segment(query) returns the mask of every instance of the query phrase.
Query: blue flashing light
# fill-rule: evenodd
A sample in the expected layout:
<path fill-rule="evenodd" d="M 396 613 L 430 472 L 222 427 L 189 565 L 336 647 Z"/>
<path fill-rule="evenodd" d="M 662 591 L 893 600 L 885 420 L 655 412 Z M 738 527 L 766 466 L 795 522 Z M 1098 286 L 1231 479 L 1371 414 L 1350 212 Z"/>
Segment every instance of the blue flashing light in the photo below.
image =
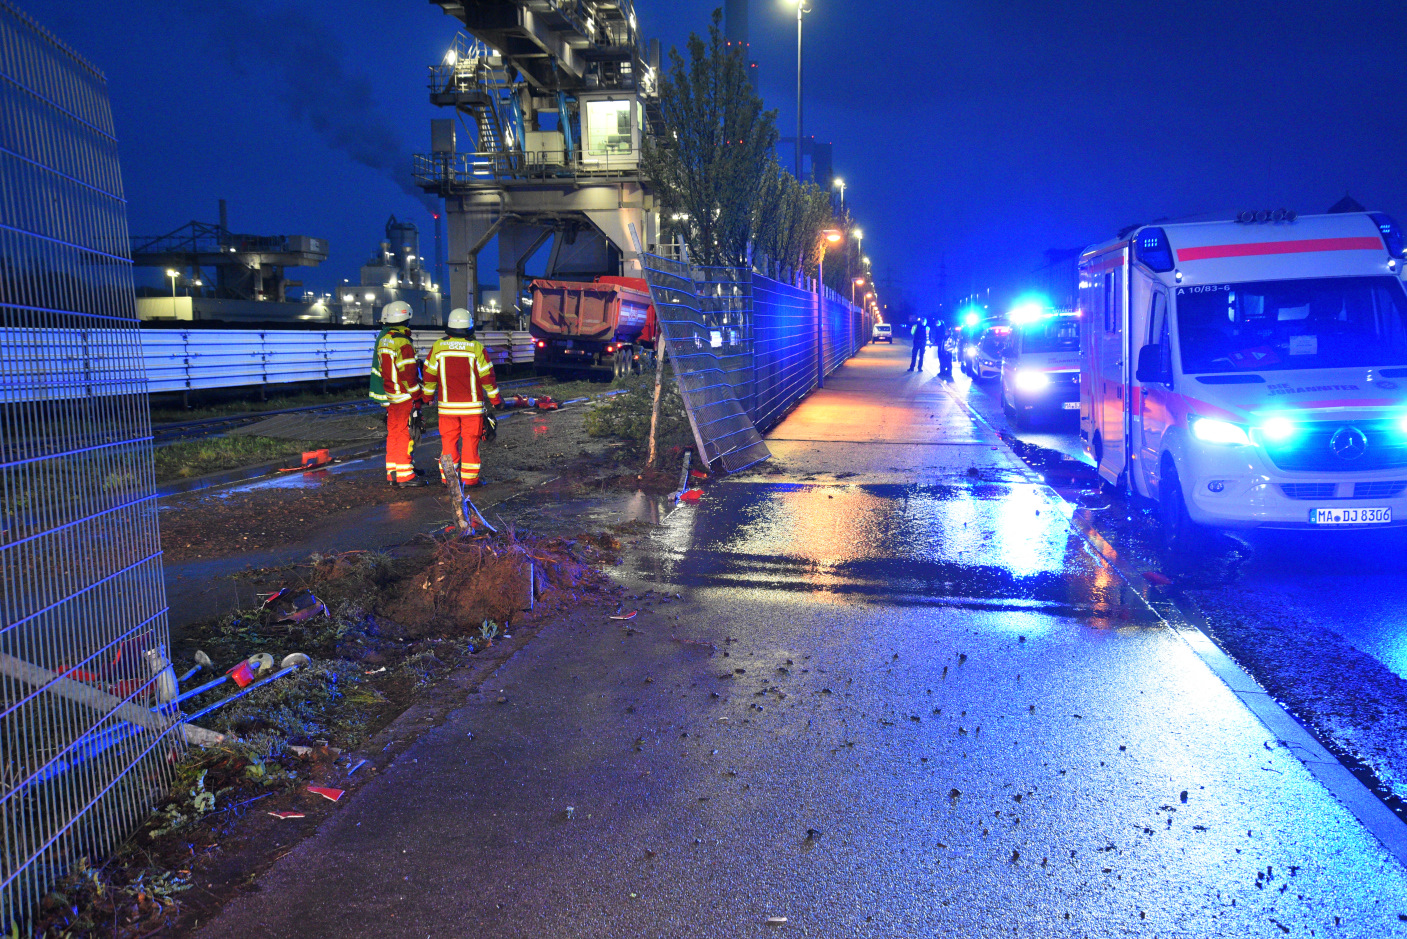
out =
<path fill-rule="evenodd" d="M 1261 435 L 1264 440 L 1274 443 L 1284 443 L 1294 438 L 1298 432 L 1298 428 L 1295 423 L 1288 418 L 1281 416 L 1275 416 L 1264 421 L 1260 426 Z"/>
<path fill-rule="evenodd" d="M 976 327 L 981 321 L 982 317 L 979 311 L 975 309 L 969 309 L 963 315 L 963 323 L 966 327 L 971 328 Z"/>
<path fill-rule="evenodd" d="M 1172 271 L 1175 266 L 1171 246 L 1163 229 L 1154 227 L 1141 229 L 1134 239 L 1134 252 L 1136 260 L 1152 270 L 1160 273 Z"/>
<path fill-rule="evenodd" d="M 1383 213 L 1370 213 L 1370 217 L 1377 226 L 1380 232 L 1389 255 L 1395 258 L 1407 257 L 1407 237 L 1394 219 Z"/>

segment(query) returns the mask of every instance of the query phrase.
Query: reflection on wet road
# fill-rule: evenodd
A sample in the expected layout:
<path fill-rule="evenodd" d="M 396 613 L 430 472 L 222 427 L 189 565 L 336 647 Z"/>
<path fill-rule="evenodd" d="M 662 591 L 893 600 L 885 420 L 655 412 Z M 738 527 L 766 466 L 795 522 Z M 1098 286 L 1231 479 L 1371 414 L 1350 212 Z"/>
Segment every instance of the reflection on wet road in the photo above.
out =
<path fill-rule="evenodd" d="M 1353 647 L 1377 660 L 1401 678 L 1407 678 L 1407 576 L 1407 530 L 1370 532 L 1298 532 L 1252 531 L 1235 533 L 1233 543 L 1223 544 L 1220 557 L 1207 558 L 1208 565 L 1219 565 L 1224 573 L 1220 586 L 1198 590 L 1199 600 L 1225 615 L 1285 624 L 1288 629 L 1298 622 L 1332 630 Z M 1027 442 L 1084 460 L 1077 419 L 1063 418 L 1028 432 L 1011 428 L 1001 412 L 998 389 L 992 382 L 979 385 L 962 378 L 952 388 L 993 427 L 1004 429 Z"/>

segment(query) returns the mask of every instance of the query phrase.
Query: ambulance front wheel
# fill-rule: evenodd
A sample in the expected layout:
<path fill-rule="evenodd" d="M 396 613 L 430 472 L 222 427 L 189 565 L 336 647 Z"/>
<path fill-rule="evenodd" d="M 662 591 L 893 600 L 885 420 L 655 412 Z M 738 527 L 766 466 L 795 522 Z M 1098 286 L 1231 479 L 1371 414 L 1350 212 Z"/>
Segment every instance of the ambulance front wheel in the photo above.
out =
<path fill-rule="evenodd" d="M 1158 512 L 1163 546 L 1167 553 L 1174 555 L 1188 555 L 1206 542 L 1206 530 L 1192 520 L 1188 512 L 1182 486 L 1172 458 L 1165 454 L 1158 490 Z"/>

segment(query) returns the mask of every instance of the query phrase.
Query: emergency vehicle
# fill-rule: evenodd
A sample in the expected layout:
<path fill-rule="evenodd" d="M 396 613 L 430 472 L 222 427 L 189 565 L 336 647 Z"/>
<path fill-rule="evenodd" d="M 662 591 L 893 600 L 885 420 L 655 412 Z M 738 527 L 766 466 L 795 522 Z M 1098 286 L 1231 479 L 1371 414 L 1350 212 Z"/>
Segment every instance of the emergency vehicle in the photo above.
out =
<path fill-rule="evenodd" d="M 1076 314 L 1039 311 L 1031 313 L 1018 309 L 1009 314 L 1012 325 L 1010 338 L 1001 362 L 1001 403 L 1005 415 L 1020 429 L 1030 428 L 1037 418 L 1051 419 L 1066 411 L 1073 413 L 1080 409 L 1080 317 Z"/>
<path fill-rule="evenodd" d="M 1404 235 L 1393 219 L 1375 212 L 1298 217 L 1279 211 L 1242 214 L 1237 220 L 1143 226 L 1084 252 L 1080 259 L 1081 353 L 1080 433 L 1104 480 L 1157 502 L 1168 548 L 1187 548 L 1205 527 L 1350 528 L 1407 524 L 1407 293 L 1403 286 Z"/>

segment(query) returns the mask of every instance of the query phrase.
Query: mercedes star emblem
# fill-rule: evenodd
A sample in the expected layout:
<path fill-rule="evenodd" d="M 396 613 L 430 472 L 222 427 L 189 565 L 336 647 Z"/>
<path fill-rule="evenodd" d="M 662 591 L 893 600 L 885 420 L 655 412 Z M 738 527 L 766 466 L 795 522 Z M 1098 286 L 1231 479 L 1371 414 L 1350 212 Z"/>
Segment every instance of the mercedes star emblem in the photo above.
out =
<path fill-rule="evenodd" d="M 1329 441 L 1329 446 L 1334 455 L 1342 460 L 1349 461 L 1361 458 L 1366 452 L 1368 444 L 1367 436 L 1358 428 L 1350 426 L 1342 426 L 1335 431 Z"/>

